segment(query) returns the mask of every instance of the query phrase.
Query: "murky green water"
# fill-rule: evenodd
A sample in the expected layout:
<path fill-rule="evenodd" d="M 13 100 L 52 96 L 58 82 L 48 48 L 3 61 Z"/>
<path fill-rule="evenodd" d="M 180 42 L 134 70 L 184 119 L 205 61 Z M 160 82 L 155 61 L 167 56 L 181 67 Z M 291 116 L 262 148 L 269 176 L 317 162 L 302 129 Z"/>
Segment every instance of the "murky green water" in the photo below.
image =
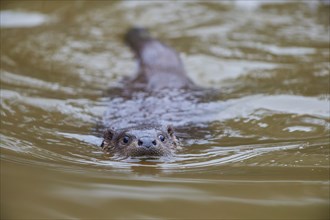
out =
<path fill-rule="evenodd" d="M 115 218 L 134 219 L 160 218 L 191 219 L 329 219 L 329 214 L 329 48 L 329 5 L 318 1 L 272 3 L 268 1 L 205 2 L 127 1 L 114 2 L 96 1 L 1 1 L 1 210 L 1 219 L 111 219 Z M 109 87 L 117 85 L 124 76 L 131 76 L 136 68 L 132 54 L 122 41 L 122 36 L 129 27 L 136 24 L 148 27 L 152 33 L 180 51 L 189 75 L 198 85 L 220 89 L 218 104 L 222 106 L 209 123 L 192 125 L 182 130 L 184 150 L 171 160 L 157 161 L 121 161 L 103 154 L 100 149 L 100 132 L 97 126 L 112 100 L 104 95 Z"/>

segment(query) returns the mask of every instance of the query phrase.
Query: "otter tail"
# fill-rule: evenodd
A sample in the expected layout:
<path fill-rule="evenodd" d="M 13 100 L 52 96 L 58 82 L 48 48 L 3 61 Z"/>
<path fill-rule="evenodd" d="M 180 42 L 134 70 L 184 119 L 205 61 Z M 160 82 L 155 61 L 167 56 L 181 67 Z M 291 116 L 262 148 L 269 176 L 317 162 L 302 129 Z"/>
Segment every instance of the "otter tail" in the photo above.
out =
<path fill-rule="evenodd" d="M 129 29 L 125 35 L 125 41 L 135 53 L 139 55 L 142 49 L 145 44 L 153 39 L 150 35 L 147 29 L 136 27 L 132 27 L 134 28 Z"/>
<path fill-rule="evenodd" d="M 142 79 L 145 79 L 147 83 L 149 88 L 178 88 L 189 87 L 193 84 L 186 75 L 183 65 L 180 58 L 178 54 L 174 49 L 170 47 L 158 40 L 152 37 L 146 29 L 142 28 L 132 28 L 128 30 L 125 36 L 125 42 L 129 45 L 136 55 L 139 62 L 139 69 L 138 73 L 143 75 Z"/>

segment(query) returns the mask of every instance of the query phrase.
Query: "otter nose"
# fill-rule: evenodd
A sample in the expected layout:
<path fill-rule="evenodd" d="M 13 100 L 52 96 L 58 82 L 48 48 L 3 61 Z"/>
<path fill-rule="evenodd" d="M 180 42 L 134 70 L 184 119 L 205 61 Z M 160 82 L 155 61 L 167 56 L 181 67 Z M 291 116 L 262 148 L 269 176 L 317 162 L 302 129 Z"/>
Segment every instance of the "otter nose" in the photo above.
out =
<path fill-rule="evenodd" d="M 143 137 L 145 138 L 140 138 L 138 141 L 138 145 L 144 147 L 149 148 L 153 146 L 156 146 L 157 142 L 153 138 Z"/>

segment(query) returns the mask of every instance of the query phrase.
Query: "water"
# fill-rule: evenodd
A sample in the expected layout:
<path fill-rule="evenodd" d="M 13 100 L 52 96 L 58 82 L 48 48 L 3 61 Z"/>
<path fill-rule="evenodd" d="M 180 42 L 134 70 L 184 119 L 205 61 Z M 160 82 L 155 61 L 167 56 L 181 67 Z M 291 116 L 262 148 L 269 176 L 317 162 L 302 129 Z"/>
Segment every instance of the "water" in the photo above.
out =
<path fill-rule="evenodd" d="M 36 219 L 41 218 L 64 219 L 136 218 L 235 219 L 329 219 L 329 4 L 325 1 L 290 2 L 226 1 L 199 2 L 125 1 L 120 2 L 58 1 L 51 2 L 1 1 L 1 219 Z M 196 123 L 180 129 L 184 149 L 173 158 L 154 160 L 119 159 L 102 153 L 99 147 L 101 142 L 99 125 L 105 111 L 121 97 L 108 98 L 107 88 L 121 86 L 120 79 L 133 75 L 136 68 L 132 54 L 122 41 L 122 36 L 128 27 L 135 24 L 146 26 L 156 35 L 181 52 L 189 76 L 200 86 L 218 90 L 217 102 L 203 102 L 199 116 L 188 120 Z M 124 116 L 125 112 L 116 111 L 119 116 Z"/>

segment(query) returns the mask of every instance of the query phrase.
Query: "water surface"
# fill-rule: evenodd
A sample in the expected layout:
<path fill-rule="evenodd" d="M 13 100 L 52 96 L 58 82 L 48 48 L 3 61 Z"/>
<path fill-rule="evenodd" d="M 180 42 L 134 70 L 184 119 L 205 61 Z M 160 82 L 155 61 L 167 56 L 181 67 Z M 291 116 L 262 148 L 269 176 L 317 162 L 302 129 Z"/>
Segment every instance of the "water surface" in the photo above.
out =
<path fill-rule="evenodd" d="M 320 1 L 293 2 L 227 1 L 200 2 L 180 1 L 171 3 L 164 1 L 121 1 L 117 2 L 92 1 L 55 1 L 46 3 L 39 1 L 1 1 L 1 137 L 1 219 L 106 219 L 122 218 L 139 219 L 155 218 L 196 219 L 329 219 L 329 45 L 329 5 Z M 109 94 L 108 89 L 122 86 L 121 79 L 134 75 L 136 65 L 132 54 L 122 41 L 122 36 L 131 25 L 147 26 L 153 34 L 179 50 L 189 75 L 199 86 L 216 89 L 216 99 L 193 105 L 184 111 L 198 112 L 197 117 L 181 120 L 179 132 L 185 148 L 173 158 L 162 158 L 158 160 L 122 160 L 100 152 L 100 125 L 104 112 L 109 111 L 121 118 L 125 113 L 111 107 L 122 100 L 116 93 Z"/>

